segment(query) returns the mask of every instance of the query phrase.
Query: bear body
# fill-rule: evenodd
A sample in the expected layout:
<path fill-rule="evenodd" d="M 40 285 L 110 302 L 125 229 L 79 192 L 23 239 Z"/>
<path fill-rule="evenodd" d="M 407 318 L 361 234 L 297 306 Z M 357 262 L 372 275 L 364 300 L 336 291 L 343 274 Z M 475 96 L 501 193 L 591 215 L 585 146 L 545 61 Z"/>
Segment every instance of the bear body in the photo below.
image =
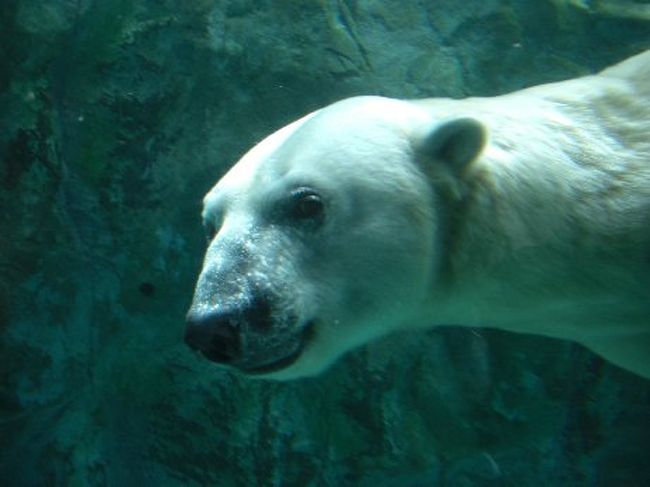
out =
<path fill-rule="evenodd" d="M 567 339 L 579 342 L 614 363 L 650 378 L 650 50 L 592 76 L 534 87 L 506 95 L 488 98 L 408 100 L 368 97 L 346 99 L 310 114 L 272 134 L 248 152 L 205 196 L 203 215 L 210 241 L 188 317 L 186 343 L 214 361 L 260 377 L 288 379 L 319 373 L 344 352 L 395 330 L 436 325 L 480 326 Z"/>

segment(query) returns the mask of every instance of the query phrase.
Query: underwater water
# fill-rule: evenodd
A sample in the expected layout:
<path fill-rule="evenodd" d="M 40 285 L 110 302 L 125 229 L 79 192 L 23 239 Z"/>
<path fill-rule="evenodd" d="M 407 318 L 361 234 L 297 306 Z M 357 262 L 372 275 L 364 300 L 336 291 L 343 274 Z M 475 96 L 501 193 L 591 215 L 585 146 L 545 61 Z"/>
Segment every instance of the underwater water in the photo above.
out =
<path fill-rule="evenodd" d="M 241 154 L 263 137 L 305 113 L 342 98 L 366 93 L 403 98 L 496 95 L 536 84 L 588 74 L 650 47 L 650 2 L 642 0 L 430 0 L 328 0 L 76 1 L 3 0 L 0 10 L 0 486 L 539 486 L 650 486 L 650 381 L 611 365 L 579 345 L 549 338 L 453 327 L 392 335 L 349 353 L 320 376 L 288 382 L 256 381 L 213 365 L 183 344 L 184 321 L 205 249 L 200 213 L 202 196 Z"/>

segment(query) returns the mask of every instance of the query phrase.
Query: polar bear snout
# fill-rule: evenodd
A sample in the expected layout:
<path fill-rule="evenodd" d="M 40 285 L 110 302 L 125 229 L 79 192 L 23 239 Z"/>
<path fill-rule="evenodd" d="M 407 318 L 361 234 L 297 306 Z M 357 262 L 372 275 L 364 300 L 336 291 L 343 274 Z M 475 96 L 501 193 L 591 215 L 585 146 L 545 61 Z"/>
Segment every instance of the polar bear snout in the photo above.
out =
<path fill-rule="evenodd" d="M 237 361 L 241 355 L 240 321 L 243 317 L 243 313 L 214 311 L 203 313 L 189 311 L 187 318 L 187 324 L 185 336 L 185 342 L 193 349 L 200 352 L 210 360 L 218 363 L 227 364 Z"/>
<path fill-rule="evenodd" d="M 209 359 L 215 362 L 225 364 L 237 363 L 242 357 L 242 333 L 256 333 L 267 334 L 271 332 L 273 326 L 270 299 L 262 293 L 257 293 L 247 299 L 243 299 L 228 305 L 202 311 L 190 310 L 187 316 L 187 325 L 185 337 L 186 343 L 193 349 L 202 353 Z"/>
<path fill-rule="evenodd" d="M 310 326 L 300 327 L 297 318 L 292 314 L 282 313 L 274 309 L 274 304 L 278 300 L 266 293 L 262 292 L 227 300 L 221 305 L 212 307 L 200 306 L 193 306 L 188 313 L 186 320 L 185 341 L 189 347 L 200 353 L 212 362 L 233 367 L 249 374 L 259 374 L 272 372 L 286 367 L 293 363 L 302 353 L 309 337 Z"/>

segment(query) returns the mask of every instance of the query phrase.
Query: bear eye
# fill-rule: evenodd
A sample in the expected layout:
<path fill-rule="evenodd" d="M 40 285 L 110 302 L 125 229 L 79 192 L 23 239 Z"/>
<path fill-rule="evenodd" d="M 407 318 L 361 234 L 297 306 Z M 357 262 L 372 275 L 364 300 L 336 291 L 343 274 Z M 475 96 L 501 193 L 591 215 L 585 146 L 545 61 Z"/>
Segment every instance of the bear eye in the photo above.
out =
<path fill-rule="evenodd" d="M 291 193 L 292 204 L 291 211 L 291 216 L 296 220 L 318 222 L 322 221 L 324 216 L 325 206 L 323 199 L 316 191 L 310 188 L 298 188 Z"/>

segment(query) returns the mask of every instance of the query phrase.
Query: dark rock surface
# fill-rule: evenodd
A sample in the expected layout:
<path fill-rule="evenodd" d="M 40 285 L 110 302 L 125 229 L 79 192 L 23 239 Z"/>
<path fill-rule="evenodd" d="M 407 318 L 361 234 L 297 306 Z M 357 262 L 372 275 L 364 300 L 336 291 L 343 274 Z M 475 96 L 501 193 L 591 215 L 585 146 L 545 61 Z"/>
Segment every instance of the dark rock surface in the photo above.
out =
<path fill-rule="evenodd" d="M 199 212 L 202 195 L 238 156 L 263 136 L 309 110 L 346 96 L 372 93 L 400 97 L 489 95 L 587 73 L 650 47 L 649 3 L 642 1 L 502 0 L 369 1 L 323 0 L 73 1 L 3 0 L 0 16 L 0 485 L 17 485 L 422 486 L 650 485 L 650 383 L 611 366 L 580 347 L 554 340 L 487 331 L 449 328 L 389 337 L 351 354 L 321 377 L 289 383 L 253 382 L 220 370 L 192 354 L 182 343 L 183 322 L 204 248 Z"/>

